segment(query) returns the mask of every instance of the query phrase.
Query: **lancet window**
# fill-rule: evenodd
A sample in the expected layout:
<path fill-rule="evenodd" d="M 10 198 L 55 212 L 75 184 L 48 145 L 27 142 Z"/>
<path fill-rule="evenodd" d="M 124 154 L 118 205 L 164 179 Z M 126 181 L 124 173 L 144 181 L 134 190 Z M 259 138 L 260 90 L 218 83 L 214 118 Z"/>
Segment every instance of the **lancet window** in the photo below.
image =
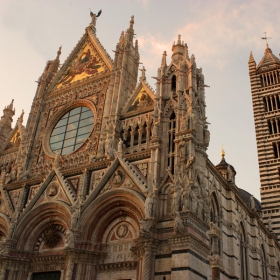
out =
<path fill-rule="evenodd" d="M 270 95 L 263 97 L 264 110 L 267 112 L 275 111 L 280 109 L 280 99 L 278 94 L 273 94 L 275 95 Z"/>
<path fill-rule="evenodd" d="M 273 72 L 264 73 L 260 75 L 260 79 L 261 85 L 262 87 L 267 86 L 268 86 L 280 83 L 279 72 L 280 71 L 271 71 Z"/>
<path fill-rule="evenodd" d="M 171 89 L 172 91 L 176 91 L 176 83 L 177 83 L 176 79 L 176 75 L 173 75 L 171 81 Z"/>
<path fill-rule="evenodd" d="M 241 234 L 240 235 L 240 256 L 241 274 L 241 278 L 239 279 L 244 279 L 244 280 L 248 279 L 248 275 L 247 266 L 248 268 L 247 259 L 247 249 L 245 236 L 245 231 L 244 227 L 242 223 L 240 223 Z"/>
<path fill-rule="evenodd" d="M 272 134 L 276 134 L 280 132 L 280 128 L 279 119 L 277 118 L 273 118 L 275 119 L 270 119 L 267 121 L 268 125 L 269 133 Z"/>
<path fill-rule="evenodd" d="M 273 144 L 272 142 L 273 150 L 275 158 L 279 158 L 280 156 L 280 142 L 274 142 Z"/>
<path fill-rule="evenodd" d="M 168 137 L 168 148 L 167 153 L 168 163 L 168 167 L 171 173 L 174 174 L 174 165 L 175 149 L 175 145 L 174 141 L 175 139 L 176 121 L 176 116 L 174 112 L 174 110 L 171 115 L 169 120 Z"/>

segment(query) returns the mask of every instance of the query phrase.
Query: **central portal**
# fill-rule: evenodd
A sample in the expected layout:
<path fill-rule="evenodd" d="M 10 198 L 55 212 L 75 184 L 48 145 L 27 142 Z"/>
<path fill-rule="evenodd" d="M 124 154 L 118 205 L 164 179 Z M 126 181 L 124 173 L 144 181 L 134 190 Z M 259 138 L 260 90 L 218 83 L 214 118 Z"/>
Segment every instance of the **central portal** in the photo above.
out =
<path fill-rule="evenodd" d="M 32 276 L 32 280 L 60 280 L 61 272 L 59 271 L 52 271 L 54 272 L 50 272 L 34 273 Z"/>

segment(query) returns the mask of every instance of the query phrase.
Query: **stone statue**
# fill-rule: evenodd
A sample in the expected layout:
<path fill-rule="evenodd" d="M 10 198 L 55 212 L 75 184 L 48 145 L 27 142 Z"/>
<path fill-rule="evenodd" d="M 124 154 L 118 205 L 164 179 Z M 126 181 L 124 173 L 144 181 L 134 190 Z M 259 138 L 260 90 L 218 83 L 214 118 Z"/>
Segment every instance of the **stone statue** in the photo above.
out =
<path fill-rule="evenodd" d="M 184 226 L 179 212 L 177 211 L 175 211 L 174 229 L 174 230 L 177 234 L 181 234 L 184 233 Z"/>
<path fill-rule="evenodd" d="M 255 205 L 255 200 L 252 194 L 250 197 L 250 207 L 253 211 L 256 210 Z"/>
<path fill-rule="evenodd" d="M 191 195 L 191 211 L 195 213 L 196 214 L 198 214 L 198 191 L 197 186 L 196 188 L 192 190 Z"/>
<path fill-rule="evenodd" d="M 207 130 L 208 126 L 206 125 L 204 129 L 204 143 L 207 148 L 209 146 L 210 138 L 210 133 L 208 129 Z"/>
<path fill-rule="evenodd" d="M 105 153 L 105 146 L 104 142 L 101 142 L 99 146 L 99 154 L 103 156 Z"/>
<path fill-rule="evenodd" d="M 152 136 L 158 137 L 159 127 L 159 121 L 156 122 L 155 121 L 153 127 L 152 132 Z"/>
<path fill-rule="evenodd" d="M 227 175 L 228 181 L 233 182 L 234 181 L 233 176 L 233 172 L 229 164 L 227 167 Z"/>
<path fill-rule="evenodd" d="M 179 149 L 180 157 L 181 159 L 185 159 L 186 155 L 187 143 L 185 140 L 186 139 L 182 139 L 180 143 L 179 144 Z"/>
<path fill-rule="evenodd" d="M 180 131 L 184 131 L 188 129 L 187 119 L 184 113 L 183 113 L 181 118 L 180 119 Z"/>
<path fill-rule="evenodd" d="M 118 152 L 122 152 L 123 150 L 123 142 L 121 138 L 119 138 L 118 147 Z"/>
<path fill-rule="evenodd" d="M 145 201 L 145 214 L 146 218 L 150 218 L 153 217 L 154 199 L 152 195 L 152 193 L 151 191 Z"/>
<path fill-rule="evenodd" d="M 196 129 L 197 121 L 196 111 L 195 113 L 194 109 L 191 115 L 192 124 L 192 128 L 195 129 Z"/>
<path fill-rule="evenodd" d="M 272 222 L 270 216 L 268 219 L 268 229 L 271 233 L 273 231 L 272 226 Z"/>
<path fill-rule="evenodd" d="M 180 210 L 180 205 L 181 197 L 179 185 L 178 185 L 176 181 L 174 188 L 173 200 L 172 207 L 172 211 L 175 212 Z"/>
<path fill-rule="evenodd" d="M 65 234 L 66 236 L 66 247 L 71 248 L 75 247 L 74 246 L 74 235 L 72 231 L 71 230 L 67 230 Z"/>
<path fill-rule="evenodd" d="M 96 14 L 95 14 L 90 11 L 90 15 L 92 19 L 91 23 L 93 27 L 94 26 L 96 25 L 96 18 L 100 16 L 102 12 L 102 10 L 101 10 Z"/>
<path fill-rule="evenodd" d="M 210 222 L 210 218 L 211 204 L 211 198 L 212 197 L 208 196 L 205 198 L 204 207 L 204 221 L 208 224 Z"/>
<path fill-rule="evenodd" d="M 78 221 L 78 220 L 80 217 L 79 201 L 79 199 L 77 199 L 74 204 L 73 208 L 71 209 L 73 209 L 71 221 L 71 228 L 74 229 L 76 228 Z"/>
<path fill-rule="evenodd" d="M 187 172 L 189 181 L 191 183 L 193 183 L 193 179 L 192 181 L 193 176 L 194 166 L 196 159 L 196 157 L 192 155 L 191 156 L 187 162 L 186 167 Z"/>

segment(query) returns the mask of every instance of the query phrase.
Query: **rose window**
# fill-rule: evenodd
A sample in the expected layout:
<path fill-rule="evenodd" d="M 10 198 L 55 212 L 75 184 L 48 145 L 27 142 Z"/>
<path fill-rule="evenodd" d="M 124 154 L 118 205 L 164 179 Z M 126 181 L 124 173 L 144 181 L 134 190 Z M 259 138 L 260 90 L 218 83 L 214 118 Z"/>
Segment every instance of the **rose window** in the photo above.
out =
<path fill-rule="evenodd" d="M 50 147 L 53 153 L 59 153 L 62 155 L 66 155 L 79 149 L 85 142 L 91 133 L 93 128 L 94 120 L 94 116 L 92 111 L 87 107 L 78 107 L 73 109 L 68 112 L 58 121 L 51 134 L 50 139 Z"/>

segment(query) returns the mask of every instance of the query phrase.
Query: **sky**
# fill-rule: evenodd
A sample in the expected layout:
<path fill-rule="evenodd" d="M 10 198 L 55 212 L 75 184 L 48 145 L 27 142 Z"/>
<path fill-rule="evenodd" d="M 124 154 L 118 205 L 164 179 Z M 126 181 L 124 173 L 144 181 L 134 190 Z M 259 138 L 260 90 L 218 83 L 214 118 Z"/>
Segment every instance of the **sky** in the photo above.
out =
<path fill-rule="evenodd" d="M 280 40 L 279 33 L 280 19 L 279 14 L 280 0 L 263 1 L 259 0 L 198 0 L 194 1 L 186 0 L 109 0 L 81 1 L 51 0 L 8 0 L 0 0 L 0 29 L 1 39 L 0 48 L 0 117 L 4 108 L 13 98 L 16 110 L 14 125 L 22 110 L 25 110 L 25 123 L 37 88 L 36 82 L 42 73 L 47 61 L 55 58 L 58 48 L 62 45 L 61 63 L 63 63 L 84 33 L 91 20 L 90 9 L 96 14 L 102 8 L 102 13 L 97 22 L 97 36 L 111 57 L 114 58 L 114 50 L 122 31 L 128 29 L 131 16 L 135 17 L 134 31 L 139 42 L 140 61 L 145 65 L 147 80 L 155 90 L 155 80 L 150 77 L 155 76 L 160 65 L 163 51 L 167 51 L 167 62 L 170 62 L 172 44 L 180 34 L 182 40 L 188 44 L 189 54 L 195 54 L 197 67 L 203 69 L 205 84 L 211 87 L 206 89 L 206 109 L 211 137 L 210 144 L 207 152 L 210 160 L 216 165 L 221 161 L 221 148 L 224 144 L 226 162 L 232 164 L 237 172 L 235 185 L 253 194 L 259 200 L 259 173 L 248 67 L 248 61 L 251 50 L 257 63 L 261 60 L 265 49 L 264 31 L 270 38 L 267 43 L 277 57 L 280 51 Z"/>

